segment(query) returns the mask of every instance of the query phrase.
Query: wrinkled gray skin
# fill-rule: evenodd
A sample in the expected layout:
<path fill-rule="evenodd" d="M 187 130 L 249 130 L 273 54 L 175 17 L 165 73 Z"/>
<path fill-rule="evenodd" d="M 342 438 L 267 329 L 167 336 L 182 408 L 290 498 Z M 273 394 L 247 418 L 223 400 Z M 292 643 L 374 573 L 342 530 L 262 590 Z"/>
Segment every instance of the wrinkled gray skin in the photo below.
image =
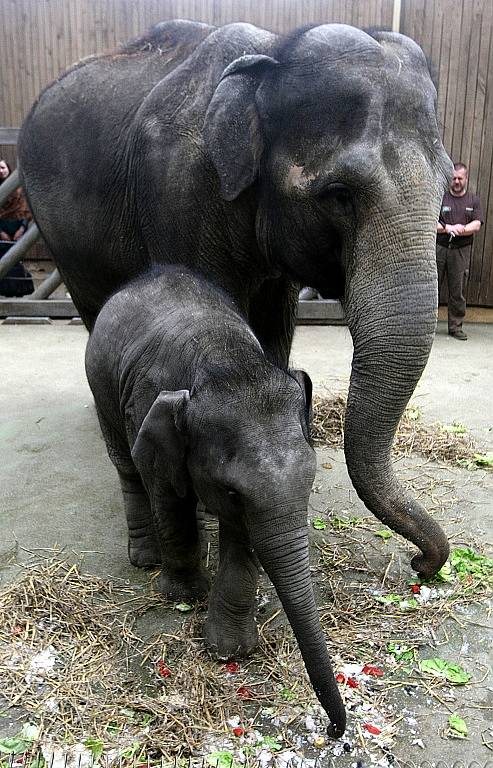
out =
<path fill-rule="evenodd" d="M 197 498 L 219 517 L 219 567 L 209 600 L 206 637 L 215 654 L 224 659 L 248 653 L 257 642 L 254 614 L 258 559 L 273 582 L 297 638 L 312 684 L 331 721 L 330 732 L 339 736 L 345 729 L 345 713 L 331 667 L 317 612 L 309 572 L 307 524 L 308 500 L 315 473 L 315 454 L 308 440 L 308 417 L 312 383 L 302 371 L 285 372 L 268 361 L 261 346 L 229 298 L 199 276 L 179 267 L 169 267 L 131 283 L 111 298 L 103 308 L 90 335 L 86 355 L 86 369 L 109 454 L 119 473 L 129 530 L 129 558 L 135 566 L 163 563 L 159 586 L 170 598 L 178 601 L 204 597 L 209 585 L 202 566 L 196 516 Z"/>
<path fill-rule="evenodd" d="M 435 112 L 436 95 L 421 49 L 408 38 L 388 32 L 367 33 L 345 25 L 324 25 L 295 33 L 286 40 L 247 24 L 234 24 L 217 29 L 196 22 L 167 22 L 117 52 L 81 62 L 44 91 L 25 122 L 19 141 L 20 162 L 27 194 L 37 222 L 88 328 L 107 297 L 127 280 L 145 272 L 151 264 L 175 262 L 191 265 L 225 290 L 252 327 L 270 361 L 286 368 L 294 327 L 298 284 L 312 285 L 324 295 L 343 298 L 354 350 L 345 429 L 345 453 L 350 476 L 361 499 L 376 516 L 421 549 L 412 566 L 425 577 L 436 573 L 448 555 L 448 542 L 442 530 L 400 485 L 391 466 L 390 451 L 397 424 L 426 363 L 434 334 L 437 304 L 435 233 L 440 201 L 452 168 L 439 137 Z"/>

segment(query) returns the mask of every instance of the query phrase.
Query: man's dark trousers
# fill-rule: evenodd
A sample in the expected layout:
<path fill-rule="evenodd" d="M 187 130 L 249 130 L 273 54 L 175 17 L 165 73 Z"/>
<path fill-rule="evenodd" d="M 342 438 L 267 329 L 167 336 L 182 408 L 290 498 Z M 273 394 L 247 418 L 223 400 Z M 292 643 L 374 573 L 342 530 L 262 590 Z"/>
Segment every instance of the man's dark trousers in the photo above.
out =
<path fill-rule="evenodd" d="M 446 274 L 449 294 L 448 303 L 448 334 L 453 334 L 461 329 L 466 310 L 465 294 L 469 269 L 472 245 L 468 245 L 462 248 L 449 248 L 437 244 L 436 252 L 439 286 L 441 286 Z"/>

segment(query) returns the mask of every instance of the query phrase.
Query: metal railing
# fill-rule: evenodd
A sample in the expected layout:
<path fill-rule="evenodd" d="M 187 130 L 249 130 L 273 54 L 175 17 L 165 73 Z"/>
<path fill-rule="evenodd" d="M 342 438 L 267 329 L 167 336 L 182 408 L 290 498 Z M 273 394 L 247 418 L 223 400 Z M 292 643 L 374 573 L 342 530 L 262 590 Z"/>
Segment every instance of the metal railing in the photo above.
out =
<path fill-rule="evenodd" d="M 51 299 L 52 294 L 63 282 L 59 271 L 55 268 L 50 274 L 32 293 L 25 297 L 0 297 L 0 317 L 35 317 L 39 316 L 48 317 L 77 317 L 78 313 L 71 299 Z M 33 221 L 19 240 L 14 243 L 0 260 L 0 279 L 7 277 L 12 268 L 22 260 L 31 248 L 40 238 L 40 234 L 36 225 Z M 19 185 L 19 176 L 17 168 L 0 187 L 0 208 Z"/>

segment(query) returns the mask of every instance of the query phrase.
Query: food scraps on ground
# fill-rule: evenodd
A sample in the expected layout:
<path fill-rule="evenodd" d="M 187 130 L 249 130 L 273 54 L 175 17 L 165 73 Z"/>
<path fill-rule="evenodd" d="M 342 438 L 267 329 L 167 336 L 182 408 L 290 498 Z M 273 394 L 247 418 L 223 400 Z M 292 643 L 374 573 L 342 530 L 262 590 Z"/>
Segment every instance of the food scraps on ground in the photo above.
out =
<path fill-rule="evenodd" d="M 166 678 L 170 676 L 171 675 L 171 671 L 167 666 L 164 660 L 160 659 L 157 664 L 158 672 L 161 677 Z"/>
<path fill-rule="evenodd" d="M 379 667 L 369 664 L 365 664 L 362 669 L 362 673 L 369 676 L 378 677 L 382 677 L 384 674 L 384 670 Z"/>
<path fill-rule="evenodd" d="M 374 725 L 370 723 L 364 723 L 363 728 L 368 732 L 373 735 L 380 735 L 381 733 L 381 729 Z"/>

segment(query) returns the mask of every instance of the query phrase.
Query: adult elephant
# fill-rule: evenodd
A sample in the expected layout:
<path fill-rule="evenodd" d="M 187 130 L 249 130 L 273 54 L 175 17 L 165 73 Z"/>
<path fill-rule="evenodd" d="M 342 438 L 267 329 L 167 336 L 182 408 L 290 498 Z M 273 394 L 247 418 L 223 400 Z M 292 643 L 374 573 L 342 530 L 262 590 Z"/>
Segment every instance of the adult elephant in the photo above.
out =
<path fill-rule="evenodd" d="M 448 542 L 442 530 L 402 488 L 391 469 L 390 451 L 397 424 L 427 361 L 435 329 L 437 302 L 435 235 L 440 202 L 452 167 L 439 137 L 435 111 L 436 95 L 422 51 L 411 39 L 390 32 L 367 33 L 349 26 L 330 24 L 298 30 L 285 39 L 242 22 L 218 28 L 190 21 L 165 22 L 115 52 L 83 60 L 45 89 L 30 112 L 20 134 L 19 155 L 24 185 L 37 223 L 87 327 L 91 328 L 103 303 L 116 289 L 157 262 L 180 262 L 202 272 L 233 297 L 273 362 L 286 367 L 293 334 L 298 284 L 314 285 L 325 297 L 343 298 L 354 350 L 345 427 L 345 452 L 351 480 L 364 503 L 379 519 L 420 547 L 412 566 L 425 577 L 436 573 L 448 555 Z"/>

